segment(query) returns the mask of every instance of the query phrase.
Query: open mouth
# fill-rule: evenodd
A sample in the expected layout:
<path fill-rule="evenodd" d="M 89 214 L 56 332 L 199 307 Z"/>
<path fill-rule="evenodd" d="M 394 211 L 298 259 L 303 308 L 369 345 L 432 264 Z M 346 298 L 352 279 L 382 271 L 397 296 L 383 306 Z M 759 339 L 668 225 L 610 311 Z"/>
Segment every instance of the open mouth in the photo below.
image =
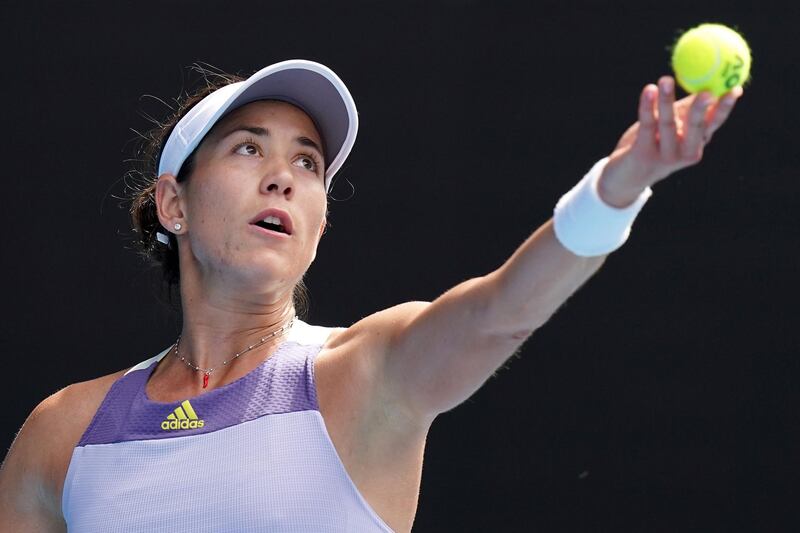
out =
<path fill-rule="evenodd" d="M 255 222 L 255 225 L 273 231 L 285 234 L 290 236 L 290 232 L 286 229 L 277 216 L 268 216 L 262 220 Z"/>

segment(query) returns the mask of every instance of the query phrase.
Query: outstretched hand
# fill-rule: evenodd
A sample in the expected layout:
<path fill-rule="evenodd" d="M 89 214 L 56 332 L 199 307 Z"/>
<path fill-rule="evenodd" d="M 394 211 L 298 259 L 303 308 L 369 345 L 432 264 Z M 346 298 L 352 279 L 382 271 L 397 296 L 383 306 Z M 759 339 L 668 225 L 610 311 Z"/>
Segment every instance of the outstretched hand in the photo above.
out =
<path fill-rule="evenodd" d="M 601 197 L 610 204 L 619 207 L 624 207 L 632 202 L 644 188 L 651 186 L 678 170 L 696 164 L 702 159 L 703 151 L 713 135 L 727 120 L 737 100 L 742 94 L 742 89 L 738 86 L 718 99 L 709 93 L 704 92 L 675 101 L 675 84 L 672 77 L 664 76 L 658 81 L 658 86 L 649 83 L 641 92 L 638 114 L 639 120 L 623 134 L 611 156 L 598 185 Z"/>

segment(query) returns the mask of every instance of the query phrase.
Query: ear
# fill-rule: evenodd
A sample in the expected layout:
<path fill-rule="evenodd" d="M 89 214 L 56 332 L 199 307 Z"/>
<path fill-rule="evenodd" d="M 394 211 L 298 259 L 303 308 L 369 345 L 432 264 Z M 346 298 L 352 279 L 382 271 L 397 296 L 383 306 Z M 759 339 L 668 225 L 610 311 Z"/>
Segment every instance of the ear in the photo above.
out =
<path fill-rule="evenodd" d="M 155 196 L 157 213 L 159 220 L 163 227 L 171 231 L 175 223 L 179 222 L 185 225 L 185 214 L 182 205 L 182 186 L 177 181 L 174 175 L 166 173 L 159 176 L 155 191 Z"/>

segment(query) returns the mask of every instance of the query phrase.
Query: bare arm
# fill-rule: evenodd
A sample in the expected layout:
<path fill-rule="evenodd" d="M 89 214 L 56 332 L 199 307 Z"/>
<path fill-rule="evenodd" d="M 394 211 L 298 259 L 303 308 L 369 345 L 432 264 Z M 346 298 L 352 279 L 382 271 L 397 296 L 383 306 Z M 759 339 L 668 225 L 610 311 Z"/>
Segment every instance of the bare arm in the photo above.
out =
<path fill-rule="evenodd" d="M 386 401 L 394 402 L 416 418 L 433 419 L 436 415 L 457 405 L 473 394 L 492 373 L 585 282 L 600 268 L 606 257 L 579 257 L 563 247 L 556 237 L 551 219 L 532 234 L 500 268 L 486 276 L 469 280 L 455 287 L 431 303 L 404 304 L 369 317 L 353 329 L 367 332 L 363 353 L 371 353 L 373 372 L 387 391 Z M 600 196 L 608 204 L 619 207 L 630 205 L 645 188 L 662 180 L 677 170 L 699 162 L 710 136 L 724 123 L 742 91 L 738 88 L 716 102 L 708 93 L 674 102 L 674 80 L 664 77 L 657 86 L 648 84 L 642 92 L 639 105 L 639 121 L 628 129 L 612 154 L 598 184 Z"/>
<path fill-rule="evenodd" d="M 27 419 L 14 441 L 0 469 L 0 531 L 25 533 L 30 532 L 57 532 L 66 531 L 66 525 L 63 519 L 51 486 L 47 481 L 49 468 L 48 451 L 53 436 L 48 430 L 48 421 L 52 419 L 53 404 L 58 402 L 54 395 L 37 406 Z"/>
<path fill-rule="evenodd" d="M 47 398 L 36 407 L 25 422 L 10 449 L 0 469 L 0 532 L 26 533 L 31 532 L 61 532 L 67 530 L 61 508 L 61 495 L 66 474 L 73 450 L 97 409 L 114 381 L 123 375 L 124 370 L 96 379 L 70 385 Z"/>

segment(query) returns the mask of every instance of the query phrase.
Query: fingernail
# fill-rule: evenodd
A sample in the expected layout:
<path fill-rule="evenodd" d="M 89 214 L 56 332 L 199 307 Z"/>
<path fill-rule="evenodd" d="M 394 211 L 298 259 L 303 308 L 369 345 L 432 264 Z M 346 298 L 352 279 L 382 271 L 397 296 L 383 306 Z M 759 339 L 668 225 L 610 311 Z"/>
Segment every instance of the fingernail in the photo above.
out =
<path fill-rule="evenodd" d="M 672 92 L 673 86 L 672 81 L 668 79 L 666 80 L 662 80 L 661 84 L 660 85 L 661 91 L 666 94 L 670 94 Z"/>

